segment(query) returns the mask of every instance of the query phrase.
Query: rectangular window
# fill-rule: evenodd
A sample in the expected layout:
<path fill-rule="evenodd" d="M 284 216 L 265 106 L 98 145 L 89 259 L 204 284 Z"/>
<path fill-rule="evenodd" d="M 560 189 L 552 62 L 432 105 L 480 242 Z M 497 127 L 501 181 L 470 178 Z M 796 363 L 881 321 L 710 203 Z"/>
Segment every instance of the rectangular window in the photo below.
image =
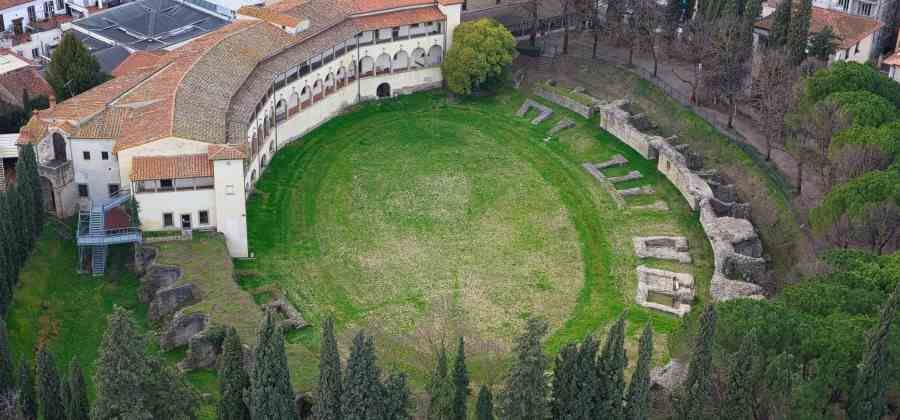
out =
<path fill-rule="evenodd" d="M 65 9 L 64 0 L 56 0 L 56 10 L 60 11 L 64 11 Z"/>
<path fill-rule="evenodd" d="M 2 14 L 0 14 L 0 32 L 5 32 L 5 26 L 4 19 Z"/>
<path fill-rule="evenodd" d="M 27 13 L 29 21 L 29 23 L 34 22 L 37 20 L 36 10 L 34 6 L 29 6 L 27 9 Z"/>
<path fill-rule="evenodd" d="M 171 179 L 163 179 L 161 180 L 160 181 L 160 189 L 172 189 L 173 187 L 173 180 Z"/>
<path fill-rule="evenodd" d="M 209 223 L 209 216 L 208 211 L 204 210 L 200 210 L 198 213 L 198 220 L 200 225 L 208 225 Z"/>
<path fill-rule="evenodd" d="M 79 184 L 77 185 L 78 193 L 79 197 L 87 197 L 89 196 L 89 192 L 88 185 L 86 184 Z"/>
<path fill-rule="evenodd" d="M 120 185 L 118 184 L 108 184 L 108 192 L 110 197 L 112 197 L 118 193 L 120 189 Z"/>
<path fill-rule="evenodd" d="M 31 51 L 32 56 L 34 59 L 38 59 L 40 56 L 40 52 L 39 48 L 33 48 Z"/>
<path fill-rule="evenodd" d="M 89 151 L 83 151 L 83 159 L 86 160 L 91 160 L 91 155 Z"/>
<path fill-rule="evenodd" d="M 172 227 L 174 226 L 174 222 L 173 215 L 172 213 L 164 213 L 163 216 L 163 226 L 166 227 Z"/>
<path fill-rule="evenodd" d="M 103 151 L 102 150 L 101 155 L 102 160 L 109 160 L 109 152 L 105 151 Z"/>

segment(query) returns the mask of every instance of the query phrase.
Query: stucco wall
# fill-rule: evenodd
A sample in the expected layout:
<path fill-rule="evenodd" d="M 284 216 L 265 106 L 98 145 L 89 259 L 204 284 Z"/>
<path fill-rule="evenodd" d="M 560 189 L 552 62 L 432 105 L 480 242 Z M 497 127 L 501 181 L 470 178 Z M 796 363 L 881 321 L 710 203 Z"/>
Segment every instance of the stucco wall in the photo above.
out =
<path fill-rule="evenodd" d="M 82 205 L 97 204 L 102 204 L 109 200 L 109 184 L 119 184 L 120 188 L 127 189 L 129 184 L 122 184 L 117 160 L 112 150 L 114 145 L 113 141 L 109 140 L 83 139 L 70 139 L 73 159 L 75 184 L 88 184 L 89 197 L 79 199 Z M 84 152 L 89 152 L 90 160 L 84 160 Z M 107 152 L 108 160 L 102 160 L 102 152 Z"/>
<path fill-rule="evenodd" d="M 215 221 L 217 230 L 225 235 L 227 248 L 231 257 L 243 258 L 248 256 L 248 247 L 244 183 L 244 168 L 242 160 L 220 160 L 214 162 L 215 184 L 215 204 L 216 208 Z"/>
<path fill-rule="evenodd" d="M 159 230 L 181 230 L 181 214 L 191 214 L 193 229 L 215 227 L 217 222 L 216 209 L 216 191 L 212 189 L 201 190 L 143 193 L 134 194 L 140 205 L 139 217 L 141 222 L 141 229 L 150 231 Z M 198 213 L 201 209 L 209 212 L 209 225 L 199 225 L 199 218 Z M 174 227 L 163 227 L 163 213 L 173 213 Z"/>

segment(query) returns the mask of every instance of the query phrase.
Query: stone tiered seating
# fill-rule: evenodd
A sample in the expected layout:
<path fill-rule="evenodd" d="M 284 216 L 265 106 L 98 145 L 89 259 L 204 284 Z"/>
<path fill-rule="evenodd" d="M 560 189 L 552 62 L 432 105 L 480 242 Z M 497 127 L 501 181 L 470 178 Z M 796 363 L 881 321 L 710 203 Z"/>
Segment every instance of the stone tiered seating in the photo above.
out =
<path fill-rule="evenodd" d="M 519 117 L 524 117 L 533 107 L 540 112 L 538 116 L 531 120 L 532 125 L 537 125 L 544 121 L 548 118 L 553 114 L 553 110 L 546 106 L 542 105 L 531 99 L 527 99 L 519 109 L 515 115 Z"/>

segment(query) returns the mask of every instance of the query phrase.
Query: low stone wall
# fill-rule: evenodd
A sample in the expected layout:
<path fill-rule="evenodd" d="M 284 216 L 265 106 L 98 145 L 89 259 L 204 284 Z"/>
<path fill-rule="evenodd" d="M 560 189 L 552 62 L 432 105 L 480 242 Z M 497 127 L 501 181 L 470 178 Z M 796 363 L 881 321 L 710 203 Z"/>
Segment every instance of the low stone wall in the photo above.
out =
<path fill-rule="evenodd" d="M 762 288 L 753 282 L 766 270 L 766 264 L 762 256 L 762 244 L 751 222 L 747 218 L 750 210 L 746 204 L 738 203 L 732 186 L 718 180 L 714 171 L 702 171 L 702 163 L 699 156 L 691 154 L 685 146 L 674 145 L 664 138 L 639 131 L 631 122 L 634 117 L 624 107 L 628 103 L 625 99 L 609 103 L 598 105 L 597 109 L 601 117 L 600 126 L 627 144 L 647 159 L 656 160 L 658 169 L 682 194 L 692 209 L 700 212 L 700 222 L 713 249 L 715 269 L 710 288 L 710 293 L 714 301 L 723 301 L 739 297 L 762 298 Z"/>
<path fill-rule="evenodd" d="M 573 99 L 548 90 L 544 89 L 538 85 L 534 85 L 533 91 L 536 95 L 574 112 L 586 118 L 590 119 L 594 113 L 594 108 L 583 104 Z"/>

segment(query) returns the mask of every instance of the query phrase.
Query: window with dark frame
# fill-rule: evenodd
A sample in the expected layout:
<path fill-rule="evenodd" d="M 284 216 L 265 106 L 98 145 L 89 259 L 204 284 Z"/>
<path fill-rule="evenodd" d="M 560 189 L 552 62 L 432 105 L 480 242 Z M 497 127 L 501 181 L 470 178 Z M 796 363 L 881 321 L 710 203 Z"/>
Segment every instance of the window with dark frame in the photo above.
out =
<path fill-rule="evenodd" d="M 172 179 L 161 179 L 160 182 L 160 189 L 172 189 L 174 185 Z"/>
<path fill-rule="evenodd" d="M 56 0 L 56 10 L 60 11 L 64 11 L 65 9 L 64 0 Z"/>
<path fill-rule="evenodd" d="M 0 14 L 0 32 L 4 32 L 5 30 L 5 26 L 4 19 L 2 14 Z"/>
<path fill-rule="evenodd" d="M 86 160 L 91 160 L 91 155 L 89 151 L 83 151 L 83 159 Z"/>
<path fill-rule="evenodd" d="M 199 225 L 208 225 L 209 223 L 209 215 L 208 211 L 204 210 L 200 210 L 199 212 L 198 210 L 198 221 Z"/>
<path fill-rule="evenodd" d="M 78 193 L 79 197 L 87 197 L 89 196 L 89 192 L 88 185 L 86 184 L 79 184 L 77 185 Z"/>
<path fill-rule="evenodd" d="M 163 226 L 166 227 L 174 227 L 174 221 L 173 214 L 171 213 L 164 213 L 163 216 Z"/>
<path fill-rule="evenodd" d="M 104 160 L 109 160 L 109 152 L 105 151 L 102 151 L 101 154 L 101 159 Z"/>
<path fill-rule="evenodd" d="M 118 193 L 120 189 L 120 185 L 118 184 L 108 184 L 108 192 L 110 197 L 112 197 Z"/>

